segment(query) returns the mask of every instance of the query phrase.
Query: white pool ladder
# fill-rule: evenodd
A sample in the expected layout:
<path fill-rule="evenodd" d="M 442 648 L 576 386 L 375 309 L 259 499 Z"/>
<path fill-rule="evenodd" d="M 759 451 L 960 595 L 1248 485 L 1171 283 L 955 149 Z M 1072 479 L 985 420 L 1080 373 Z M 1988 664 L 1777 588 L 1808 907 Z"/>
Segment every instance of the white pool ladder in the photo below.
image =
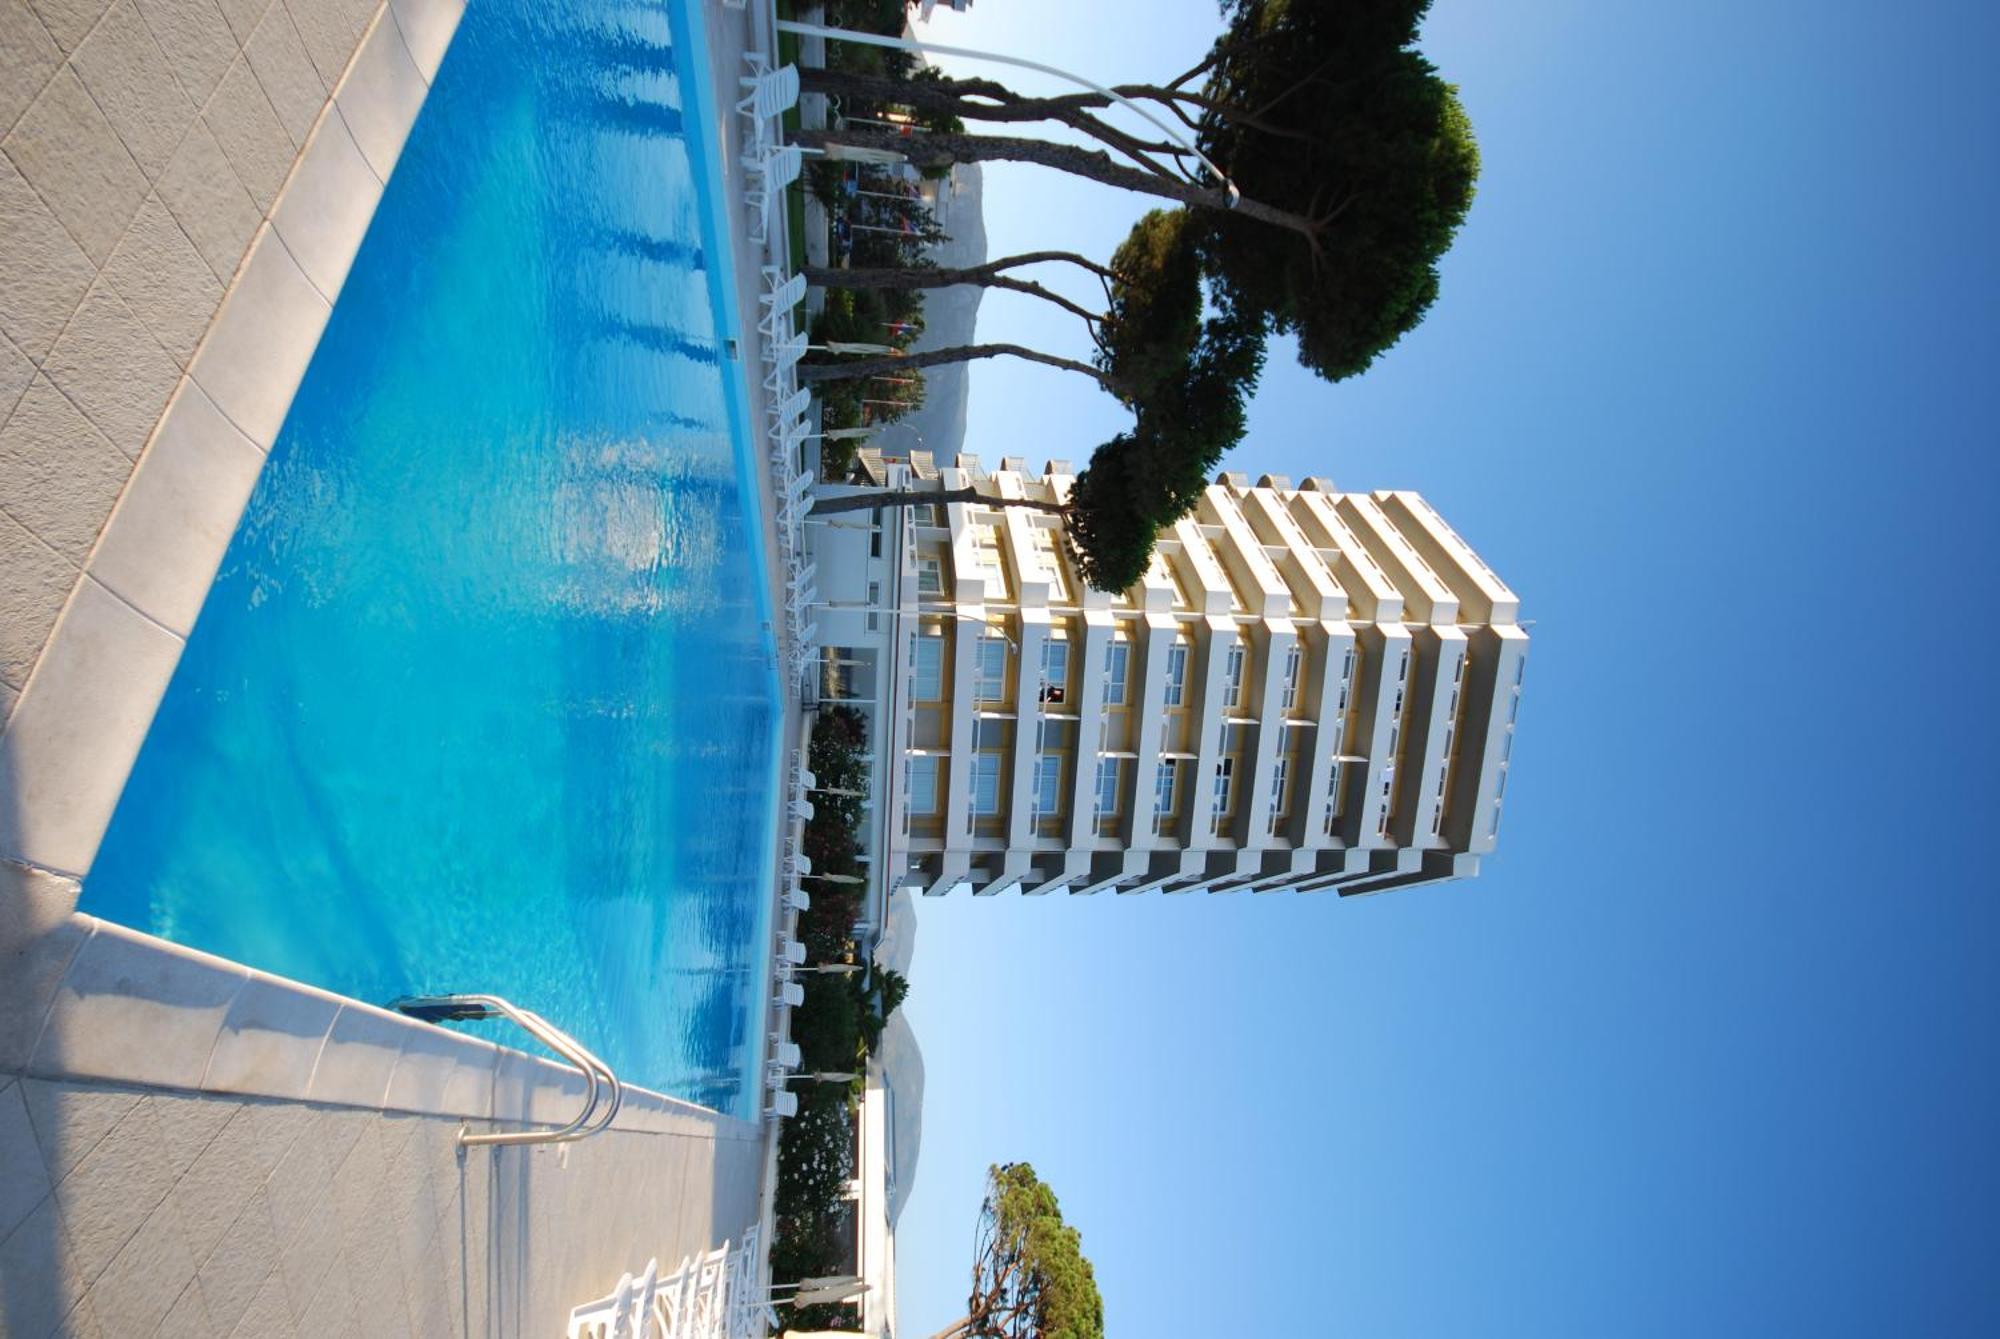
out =
<path fill-rule="evenodd" d="M 462 1146 L 498 1146 L 573 1142 L 608 1130 L 622 1104 L 623 1090 L 620 1081 L 607 1065 L 541 1016 L 496 996 L 481 994 L 448 995 L 398 998 L 389 1007 L 419 1020 L 434 1023 L 507 1018 L 563 1058 L 583 1074 L 587 1087 L 585 1105 L 575 1118 L 561 1127 L 507 1132 L 474 1133 L 462 1128 L 458 1139 Z"/>

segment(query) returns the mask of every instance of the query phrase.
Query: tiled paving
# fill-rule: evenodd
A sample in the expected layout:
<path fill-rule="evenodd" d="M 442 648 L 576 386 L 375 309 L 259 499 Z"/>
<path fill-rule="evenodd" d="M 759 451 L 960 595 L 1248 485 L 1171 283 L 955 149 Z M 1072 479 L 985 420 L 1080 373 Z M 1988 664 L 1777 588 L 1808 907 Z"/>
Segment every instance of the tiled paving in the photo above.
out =
<path fill-rule="evenodd" d="M 339 76 L 379 7 L 379 0 L 0 0 L 0 497 L 0 722 L 10 713 L 144 447 Z"/>
<path fill-rule="evenodd" d="M 569 1307 L 610 1290 L 620 1272 L 717 1245 L 755 1221 L 763 1143 L 748 1126 L 709 1137 L 619 1131 L 558 1150 L 457 1150 L 458 1121 L 341 1108 L 0 1076 L 0 1333 L 15 1339 L 49 1335 L 459 1336 L 560 1334 Z"/>

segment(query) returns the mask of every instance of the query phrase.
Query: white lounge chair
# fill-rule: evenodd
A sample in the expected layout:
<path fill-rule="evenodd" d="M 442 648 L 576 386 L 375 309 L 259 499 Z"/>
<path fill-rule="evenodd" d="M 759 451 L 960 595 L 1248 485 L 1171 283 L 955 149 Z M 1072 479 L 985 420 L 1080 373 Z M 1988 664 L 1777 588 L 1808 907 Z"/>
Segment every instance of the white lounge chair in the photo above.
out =
<path fill-rule="evenodd" d="M 806 946 L 802 942 L 789 936 L 782 936 L 778 946 L 778 957 L 780 961 L 795 966 L 805 965 L 807 954 Z"/>
<path fill-rule="evenodd" d="M 793 910 L 804 912 L 810 909 L 810 895 L 801 888 L 794 887 L 787 890 L 783 896 L 783 904 Z"/>
<path fill-rule="evenodd" d="M 796 853 L 789 856 L 785 862 L 785 871 L 795 877 L 811 874 L 813 867 L 810 858 L 800 853 Z"/>
<path fill-rule="evenodd" d="M 573 1309 L 570 1316 L 567 1332 L 568 1339 L 640 1339 L 646 1328 L 649 1315 L 653 1310 L 658 1283 L 658 1260 L 650 1260 L 643 1274 L 637 1278 L 628 1273 L 622 1276 L 612 1295 Z"/>
<path fill-rule="evenodd" d="M 805 1000 L 805 993 L 802 985 L 794 982 L 781 984 L 778 994 L 774 999 L 775 1004 L 796 1008 L 802 1006 Z"/>
<path fill-rule="evenodd" d="M 811 820 L 815 815 L 815 810 L 811 802 L 800 799 L 795 799 L 788 802 L 787 808 L 790 815 L 803 820 Z"/>
<path fill-rule="evenodd" d="M 789 1041 L 776 1044 L 773 1049 L 773 1063 L 788 1070 L 798 1070 L 802 1063 L 802 1050 L 798 1044 Z"/>
<path fill-rule="evenodd" d="M 760 141 L 769 141 L 771 124 L 786 111 L 796 106 L 800 91 L 800 72 L 794 64 L 772 69 L 765 67 L 761 53 L 755 53 L 756 59 L 752 62 L 753 74 L 739 79 L 739 85 L 749 92 L 737 105 L 738 111 L 753 121 L 752 134 Z"/>
<path fill-rule="evenodd" d="M 811 405 L 811 392 L 809 388 L 800 388 L 780 402 L 774 402 L 770 410 L 781 434 L 785 433 L 795 421 L 800 420 Z"/>
<path fill-rule="evenodd" d="M 766 1112 L 768 1116 L 780 1119 L 788 1119 L 796 1116 L 798 1111 L 798 1099 L 795 1093 L 788 1091 L 783 1091 L 773 1094 L 771 1105 Z"/>
<path fill-rule="evenodd" d="M 767 284 L 767 290 L 758 298 L 765 313 L 760 320 L 760 328 L 768 334 L 780 318 L 789 314 L 806 297 L 807 281 L 805 274 L 799 273 L 778 281 L 775 285 Z M 780 272 L 773 270 L 766 274 Z"/>
<path fill-rule="evenodd" d="M 754 215 L 753 239 L 761 244 L 768 242 L 771 231 L 770 224 L 778 202 L 786 189 L 799 179 L 803 164 L 803 153 L 796 145 L 773 149 L 757 157 L 746 157 L 743 164 L 750 170 L 744 198 Z"/>
<path fill-rule="evenodd" d="M 799 331 L 787 337 L 768 341 L 764 345 L 764 361 L 776 371 L 788 370 L 799 362 L 809 347 L 810 338 L 807 332 Z"/>

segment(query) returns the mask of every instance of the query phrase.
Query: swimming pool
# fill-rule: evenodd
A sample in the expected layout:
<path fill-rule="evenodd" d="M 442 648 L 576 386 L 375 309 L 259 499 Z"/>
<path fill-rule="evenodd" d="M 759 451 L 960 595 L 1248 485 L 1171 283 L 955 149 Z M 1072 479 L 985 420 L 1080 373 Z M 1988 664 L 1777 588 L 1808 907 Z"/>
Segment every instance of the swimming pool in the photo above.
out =
<path fill-rule="evenodd" d="M 711 191 L 713 112 L 700 103 L 700 41 L 687 8 L 490 1 L 469 6 L 190 639 L 83 891 L 83 911 L 376 1003 L 403 993 L 477 989 L 510 996 L 570 1030 L 629 1080 L 742 1115 L 753 1115 L 767 967 L 781 701 L 753 469 L 719 331 L 733 328 L 727 270 L 702 192 Z"/>

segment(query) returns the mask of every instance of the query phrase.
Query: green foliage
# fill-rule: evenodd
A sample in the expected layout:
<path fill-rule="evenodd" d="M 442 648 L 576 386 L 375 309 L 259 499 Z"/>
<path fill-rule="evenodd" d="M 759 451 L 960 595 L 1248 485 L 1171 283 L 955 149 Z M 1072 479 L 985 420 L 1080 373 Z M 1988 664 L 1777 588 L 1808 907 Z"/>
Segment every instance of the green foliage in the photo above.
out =
<path fill-rule="evenodd" d="M 1036 1339 L 1104 1339 L 1103 1302 L 1089 1261 L 1082 1253 L 1080 1232 L 1064 1222 L 1056 1196 L 1027 1163 L 990 1167 L 981 1223 L 982 1250 L 974 1271 L 974 1289 L 968 1300 L 969 1336 L 1032 1336 Z"/>
<path fill-rule="evenodd" d="M 1203 211 L 1201 247 L 1206 267 L 1239 307 L 1265 313 L 1276 330 L 1296 335 L 1302 364 L 1333 381 L 1357 374 L 1421 321 L 1439 292 L 1438 263 L 1469 211 L 1480 166 L 1471 126 L 1455 91 L 1413 47 L 1428 0 L 1364 0 L 1338 5 L 1272 0 L 1233 0 L 1206 91 L 1214 104 L 1202 117 L 1198 142 L 1250 198 L 1324 222 L 1315 240 L 1225 212 Z"/>
<path fill-rule="evenodd" d="M 887 344 L 904 348 L 922 331 L 922 293 L 896 290 L 824 289 L 825 305 L 811 326 L 811 341 L 816 344 L 837 341 Z M 855 379 L 824 382 L 816 386 L 824 428 L 841 429 L 895 421 L 922 404 L 924 388 L 920 379 L 913 385 Z M 822 472 L 827 478 L 844 479 L 853 461 L 855 443 L 838 439 L 821 441 Z"/>
<path fill-rule="evenodd" d="M 1073 486 L 1068 526 L 1083 576 L 1094 588 L 1115 592 L 1128 589 L 1141 578 L 1160 532 L 1194 509 L 1224 453 L 1242 437 L 1246 421 L 1245 402 L 1261 374 L 1266 334 L 1261 319 L 1224 307 L 1202 322 L 1199 336 L 1177 374 L 1156 380 L 1147 398 L 1137 402 L 1135 427 L 1099 447 Z"/>
<path fill-rule="evenodd" d="M 909 985 L 907 978 L 891 969 L 882 968 L 872 973 L 863 985 L 857 980 L 855 992 L 862 1047 L 869 1056 L 877 1051 L 886 1022 L 907 996 Z"/>
<path fill-rule="evenodd" d="M 1142 217 L 1113 255 L 1110 267 L 1117 276 L 1111 285 L 1111 302 L 1097 333 L 1100 345 L 1095 363 L 1115 384 L 1114 393 L 1131 406 L 1153 397 L 1163 383 L 1182 375 L 1200 332 L 1202 302 L 1197 237 L 1186 210 L 1155 210 Z"/>
<path fill-rule="evenodd" d="M 780 1218 L 795 1219 L 824 1215 L 840 1202 L 853 1172 L 853 1119 L 839 1088 L 820 1084 L 827 1090 L 824 1094 L 802 1088 L 799 1114 L 785 1122 L 779 1137 L 779 1173 L 775 1196 L 775 1212 Z"/>

